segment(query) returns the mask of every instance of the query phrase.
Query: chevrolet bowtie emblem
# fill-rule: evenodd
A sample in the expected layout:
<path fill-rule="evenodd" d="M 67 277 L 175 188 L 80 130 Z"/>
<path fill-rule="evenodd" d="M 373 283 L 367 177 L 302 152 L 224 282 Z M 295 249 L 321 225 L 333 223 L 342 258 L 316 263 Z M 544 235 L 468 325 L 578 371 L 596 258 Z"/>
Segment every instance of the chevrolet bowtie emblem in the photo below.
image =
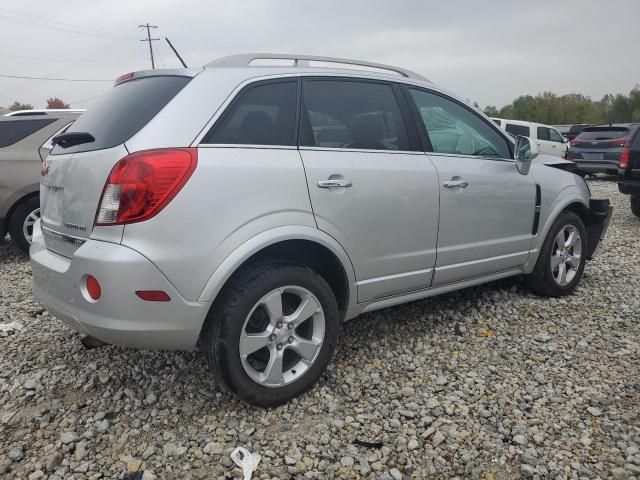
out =
<path fill-rule="evenodd" d="M 41 166 L 41 176 L 46 176 L 49 171 L 50 167 L 49 166 L 45 161 Z"/>

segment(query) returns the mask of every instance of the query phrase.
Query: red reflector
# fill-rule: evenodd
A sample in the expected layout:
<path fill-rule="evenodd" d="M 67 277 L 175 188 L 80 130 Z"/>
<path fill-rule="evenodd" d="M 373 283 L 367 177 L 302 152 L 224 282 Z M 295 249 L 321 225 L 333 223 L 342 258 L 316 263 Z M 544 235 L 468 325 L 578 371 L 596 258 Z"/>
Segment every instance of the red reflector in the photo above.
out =
<path fill-rule="evenodd" d="M 98 300 L 101 295 L 101 287 L 99 283 L 95 277 L 89 275 L 86 279 L 86 284 L 87 292 L 93 300 Z"/>
<path fill-rule="evenodd" d="M 145 291 L 137 291 L 135 292 L 138 297 L 146 301 L 152 301 L 165 302 L 171 300 L 167 293 L 163 291 L 153 290 L 147 290 Z"/>

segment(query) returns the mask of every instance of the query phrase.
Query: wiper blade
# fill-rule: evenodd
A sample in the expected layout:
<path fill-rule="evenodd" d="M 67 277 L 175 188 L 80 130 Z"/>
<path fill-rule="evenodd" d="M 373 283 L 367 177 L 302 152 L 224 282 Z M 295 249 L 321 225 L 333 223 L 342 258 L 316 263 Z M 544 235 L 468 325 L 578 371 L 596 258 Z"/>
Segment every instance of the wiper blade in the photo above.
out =
<path fill-rule="evenodd" d="M 68 132 L 55 136 L 52 140 L 53 146 L 58 145 L 62 148 L 68 148 L 77 145 L 81 144 L 94 142 L 95 138 L 87 132 Z"/>

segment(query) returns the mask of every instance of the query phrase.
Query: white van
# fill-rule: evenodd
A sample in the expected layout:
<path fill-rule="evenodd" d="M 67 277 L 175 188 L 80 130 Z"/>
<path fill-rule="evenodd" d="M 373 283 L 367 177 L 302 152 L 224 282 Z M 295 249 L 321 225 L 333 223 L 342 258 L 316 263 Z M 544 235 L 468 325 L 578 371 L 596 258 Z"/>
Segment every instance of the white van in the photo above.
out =
<path fill-rule="evenodd" d="M 514 135 L 526 136 L 532 138 L 537 144 L 540 153 L 558 156 L 564 158 L 566 152 L 568 148 L 568 140 L 554 127 L 547 125 L 531 122 L 495 118 L 491 119 L 504 130 Z"/>

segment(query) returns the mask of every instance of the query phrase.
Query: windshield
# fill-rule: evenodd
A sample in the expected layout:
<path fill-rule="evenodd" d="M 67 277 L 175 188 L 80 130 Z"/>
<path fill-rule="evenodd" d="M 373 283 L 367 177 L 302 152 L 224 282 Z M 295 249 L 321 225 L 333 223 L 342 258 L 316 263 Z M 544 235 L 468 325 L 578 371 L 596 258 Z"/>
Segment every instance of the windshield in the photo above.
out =
<path fill-rule="evenodd" d="M 128 81 L 116 86 L 96 105 L 80 116 L 76 122 L 67 130 L 66 134 L 79 133 L 87 133 L 94 137 L 95 141 L 78 144 L 65 148 L 59 145 L 54 146 L 52 154 L 62 154 L 83 152 L 109 148 L 122 144 L 133 136 L 144 126 L 190 81 L 190 77 L 172 76 L 160 76 L 158 77 L 145 77 Z"/>

